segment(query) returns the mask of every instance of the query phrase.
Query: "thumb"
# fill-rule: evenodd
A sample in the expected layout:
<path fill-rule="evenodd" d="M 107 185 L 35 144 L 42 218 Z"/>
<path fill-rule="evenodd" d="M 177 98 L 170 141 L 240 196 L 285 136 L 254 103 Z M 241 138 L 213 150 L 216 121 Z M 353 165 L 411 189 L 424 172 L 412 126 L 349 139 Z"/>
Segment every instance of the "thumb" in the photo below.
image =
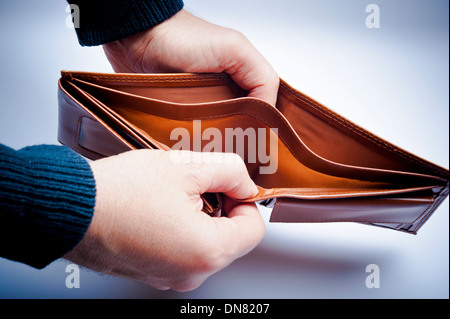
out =
<path fill-rule="evenodd" d="M 207 192 L 219 192 L 225 194 L 223 197 L 224 203 L 223 208 L 228 218 L 213 218 L 209 220 L 215 223 L 216 227 L 214 228 L 219 234 L 217 241 L 219 246 L 225 247 L 232 260 L 233 260 L 246 254 L 258 245 L 264 237 L 265 229 L 264 222 L 255 204 L 253 203 L 240 203 L 232 199 L 245 199 L 255 196 L 258 192 L 257 187 L 250 177 L 243 160 L 239 155 L 232 153 L 197 153 L 191 152 L 191 156 L 199 156 L 201 160 L 196 169 L 192 180 L 195 180 L 197 189 L 195 191 L 198 195 Z"/>
<path fill-rule="evenodd" d="M 202 194 L 207 192 L 214 193 L 223 193 L 231 198 L 238 199 L 246 199 L 255 196 L 258 192 L 257 187 L 250 177 L 244 162 L 239 155 L 232 153 L 210 153 L 190 152 L 191 157 L 196 160 L 194 165 L 192 181 L 195 183 L 193 191 L 198 194 Z"/>
<path fill-rule="evenodd" d="M 280 80 L 278 75 L 272 66 L 260 52 L 242 35 L 237 49 L 230 55 L 225 58 L 226 62 L 222 64 L 227 66 L 224 71 L 229 74 L 236 84 L 248 92 L 248 96 L 261 99 L 274 106 L 276 105 L 277 98 Z"/>

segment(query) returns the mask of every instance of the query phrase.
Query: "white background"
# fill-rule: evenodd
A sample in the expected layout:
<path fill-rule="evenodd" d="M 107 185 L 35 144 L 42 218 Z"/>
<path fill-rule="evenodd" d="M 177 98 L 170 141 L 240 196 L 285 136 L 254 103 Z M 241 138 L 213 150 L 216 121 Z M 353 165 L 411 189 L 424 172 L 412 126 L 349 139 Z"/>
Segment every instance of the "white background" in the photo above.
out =
<path fill-rule="evenodd" d="M 448 1 L 324 0 L 311 1 L 263 0 L 241 1 L 185 0 L 187 9 L 205 19 L 243 32 L 273 65 L 281 77 L 294 87 L 359 125 L 387 140 L 438 165 L 448 168 L 449 150 L 449 100 Z M 68 289 L 65 285 L 67 261 L 58 260 L 42 271 L 0 258 L 0 297 L 7 298 L 449 298 L 449 208 L 447 199 L 416 236 L 390 230 L 355 224 L 268 224 L 270 210 L 260 209 L 266 221 L 266 236 L 259 247 L 210 278 L 196 291 L 185 293 L 167 291 L 161 292 L 134 281 L 97 274 L 88 270 L 81 270 L 80 289 Z M 0 142 L 15 148 L 41 143 L 56 144 L 57 118 L 56 83 L 61 69 L 112 72 L 100 48 L 83 48 L 78 45 L 74 30 L 66 27 L 66 3 L 62 0 L 33 1 L 29 0 L 0 0 Z M 365 7 L 371 2 L 380 6 L 381 24 L 379 29 L 367 29 Z M 367 264 L 376 264 L 380 267 L 381 285 L 379 289 L 368 289 L 365 285 Z"/>

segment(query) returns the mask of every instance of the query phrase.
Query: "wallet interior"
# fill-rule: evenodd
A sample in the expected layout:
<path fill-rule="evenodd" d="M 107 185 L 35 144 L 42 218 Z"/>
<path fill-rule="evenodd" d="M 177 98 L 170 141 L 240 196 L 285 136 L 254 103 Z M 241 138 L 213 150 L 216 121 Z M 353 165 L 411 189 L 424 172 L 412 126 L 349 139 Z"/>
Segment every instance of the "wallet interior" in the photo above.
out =
<path fill-rule="evenodd" d="M 246 93 L 226 77 L 220 78 L 215 82 L 199 87 L 187 83 L 163 88 L 158 81 L 133 79 L 95 78 L 88 75 L 74 76 L 70 74 L 70 80 L 62 80 L 61 84 L 65 90 L 77 99 L 92 106 L 91 111 L 106 123 L 111 117 L 124 128 L 122 138 L 134 148 L 155 148 L 166 149 L 173 148 L 179 140 L 173 137 L 174 130 L 179 129 L 189 133 L 189 147 L 195 151 L 237 151 L 235 145 L 226 138 L 228 129 L 240 128 L 242 132 L 264 132 L 264 139 L 255 144 L 250 135 L 243 135 L 244 151 L 241 155 L 244 159 L 251 177 L 260 188 L 259 200 L 279 196 L 302 199 L 321 198 L 357 197 L 430 191 L 447 183 L 440 169 L 384 141 L 351 123 L 307 97 L 295 91 L 282 80 L 276 107 L 270 105 L 258 99 L 245 97 Z M 213 137 L 222 139 L 213 145 L 222 145 L 221 149 L 210 148 Z M 269 169 L 271 165 L 276 165 L 276 170 L 265 174 L 263 168 Z M 250 155 L 250 148 L 264 159 Z M 208 131 L 221 134 L 204 135 Z M 85 122 L 86 129 L 93 123 Z M 199 142 L 199 130 L 202 137 Z"/>

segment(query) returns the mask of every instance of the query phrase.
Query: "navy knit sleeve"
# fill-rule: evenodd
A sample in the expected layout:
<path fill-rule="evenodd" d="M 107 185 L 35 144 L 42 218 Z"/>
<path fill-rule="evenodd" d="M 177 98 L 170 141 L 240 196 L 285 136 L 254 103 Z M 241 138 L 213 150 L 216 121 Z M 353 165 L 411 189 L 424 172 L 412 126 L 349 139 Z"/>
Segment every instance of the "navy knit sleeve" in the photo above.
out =
<path fill-rule="evenodd" d="M 182 0 L 67 0 L 68 4 L 75 5 L 72 9 L 74 19 L 77 19 L 76 30 L 79 42 L 83 46 L 93 46 L 103 44 L 124 38 L 135 33 L 147 30 L 168 19 L 182 9 L 184 4 Z"/>
<path fill-rule="evenodd" d="M 63 256 L 79 243 L 84 235 L 92 219 L 95 203 L 95 181 L 89 165 L 86 160 L 65 146 L 49 145 L 41 145 L 29 147 L 17 151 L 0 144 L 0 256 L 12 260 L 24 263 L 39 269 L 43 268 L 53 261 Z"/>

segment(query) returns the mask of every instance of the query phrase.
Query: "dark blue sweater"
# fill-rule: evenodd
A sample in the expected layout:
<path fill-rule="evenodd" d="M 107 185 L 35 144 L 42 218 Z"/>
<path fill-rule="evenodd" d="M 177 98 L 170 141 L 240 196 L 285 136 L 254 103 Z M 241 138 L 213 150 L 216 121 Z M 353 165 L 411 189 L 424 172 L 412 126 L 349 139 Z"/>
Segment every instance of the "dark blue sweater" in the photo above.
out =
<path fill-rule="evenodd" d="M 53 261 L 63 256 L 80 242 L 89 226 L 94 212 L 95 202 L 95 181 L 89 165 L 85 159 L 64 146 L 42 145 L 25 148 L 17 151 L 0 144 L 0 257 L 24 263 L 37 268 L 43 268 Z M 174 15 L 184 6 L 182 0 L 145 0 L 141 1 L 131 0 L 71 0 L 67 2 L 77 5 L 80 13 L 80 28 L 76 29 L 80 45 L 89 46 L 104 44 L 150 28 Z"/>
<path fill-rule="evenodd" d="M 82 238 L 88 227 L 92 217 L 95 203 L 95 182 L 89 165 L 86 160 L 66 147 L 53 145 L 42 145 L 30 147 L 17 151 L 0 144 L 0 256 L 28 264 L 37 268 L 42 268 L 54 260 L 62 256 L 76 245 Z"/>
<path fill-rule="evenodd" d="M 171 17 L 176 13 L 183 8 L 183 0 L 66 0 L 71 4 L 76 4 L 79 15 L 79 24 L 76 30 L 79 41 L 82 46 L 91 46 L 103 44 L 116 40 L 124 38 L 135 33 L 147 30 Z"/>

